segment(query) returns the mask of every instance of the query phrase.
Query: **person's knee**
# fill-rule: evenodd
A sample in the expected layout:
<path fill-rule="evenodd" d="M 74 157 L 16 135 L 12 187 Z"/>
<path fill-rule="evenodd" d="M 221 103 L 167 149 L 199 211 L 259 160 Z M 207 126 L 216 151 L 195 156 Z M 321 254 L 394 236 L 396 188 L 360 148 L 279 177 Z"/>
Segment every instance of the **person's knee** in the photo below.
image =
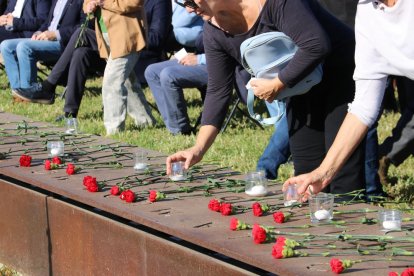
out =
<path fill-rule="evenodd" d="M 24 41 L 20 42 L 19 42 L 16 47 L 16 52 L 17 56 L 28 56 L 32 55 L 33 51 L 29 44 Z"/>
<path fill-rule="evenodd" d="M 179 77 L 173 68 L 169 67 L 167 68 L 166 68 L 160 72 L 160 76 L 159 76 L 161 84 L 165 86 L 166 85 L 170 86 L 171 85 L 177 83 L 177 78 Z"/>
<path fill-rule="evenodd" d="M 0 51 L 3 55 L 6 54 L 12 53 L 14 50 L 12 46 L 12 44 L 11 40 L 7 40 L 3 41 L 0 45 Z"/>
<path fill-rule="evenodd" d="M 155 64 L 151 64 L 146 68 L 144 72 L 144 76 L 148 83 L 149 83 L 155 79 L 158 78 L 158 72 L 157 72 Z"/>

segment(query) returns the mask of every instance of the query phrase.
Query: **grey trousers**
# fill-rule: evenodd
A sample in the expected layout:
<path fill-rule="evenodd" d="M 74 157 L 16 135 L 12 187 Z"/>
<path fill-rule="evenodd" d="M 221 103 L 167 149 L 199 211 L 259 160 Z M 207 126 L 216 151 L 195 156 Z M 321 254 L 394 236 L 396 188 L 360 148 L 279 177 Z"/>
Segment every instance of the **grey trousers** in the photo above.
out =
<path fill-rule="evenodd" d="M 104 108 L 104 123 L 107 135 L 111 135 L 124 130 L 126 117 L 127 112 L 133 118 L 137 126 L 151 125 L 155 123 L 149 106 L 146 100 L 140 85 L 135 74 L 134 67 L 139 57 L 139 52 L 133 52 L 125 56 L 113 59 L 110 54 L 104 73 L 102 89 L 102 96 Z M 110 44 L 108 35 L 104 33 L 104 38 L 108 48 Z"/>

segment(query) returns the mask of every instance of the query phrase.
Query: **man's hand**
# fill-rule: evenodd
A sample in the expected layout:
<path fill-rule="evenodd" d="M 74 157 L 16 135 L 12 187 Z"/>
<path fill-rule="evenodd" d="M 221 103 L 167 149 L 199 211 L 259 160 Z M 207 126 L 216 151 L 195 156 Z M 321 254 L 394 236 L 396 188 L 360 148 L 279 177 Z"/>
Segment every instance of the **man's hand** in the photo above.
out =
<path fill-rule="evenodd" d="M 198 56 L 192 53 L 190 53 L 188 54 L 180 60 L 179 61 L 178 63 L 187 66 L 193 66 L 198 64 L 197 57 Z"/>
<path fill-rule="evenodd" d="M 39 33 L 35 38 L 35 40 L 42 40 L 53 41 L 57 40 L 56 32 L 54 31 L 46 31 Z M 33 40 L 33 37 L 32 38 Z"/>

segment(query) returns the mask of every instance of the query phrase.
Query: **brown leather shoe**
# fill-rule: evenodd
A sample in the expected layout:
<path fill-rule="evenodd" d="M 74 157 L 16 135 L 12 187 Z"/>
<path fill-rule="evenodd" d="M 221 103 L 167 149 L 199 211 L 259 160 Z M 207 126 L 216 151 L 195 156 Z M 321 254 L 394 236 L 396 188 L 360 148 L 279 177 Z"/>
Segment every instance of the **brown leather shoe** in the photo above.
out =
<path fill-rule="evenodd" d="M 382 185 L 389 185 L 390 183 L 388 176 L 388 170 L 391 163 L 390 159 L 388 157 L 384 156 L 381 159 L 380 157 L 379 163 L 378 176 L 379 174 L 380 181 Z"/>

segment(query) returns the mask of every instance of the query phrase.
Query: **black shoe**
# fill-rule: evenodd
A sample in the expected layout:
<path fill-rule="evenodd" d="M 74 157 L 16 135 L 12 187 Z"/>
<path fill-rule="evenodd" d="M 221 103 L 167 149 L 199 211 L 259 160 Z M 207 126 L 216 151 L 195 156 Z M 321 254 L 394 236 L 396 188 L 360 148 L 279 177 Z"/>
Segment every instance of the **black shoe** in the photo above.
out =
<path fill-rule="evenodd" d="M 48 104 L 49 105 L 54 103 L 55 98 L 55 94 L 53 93 L 47 92 L 42 89 L 42 84 L 38 83 L 36 84 L 30 88 L 25 89 L 21 88 L 16 89 L 12 91 L 13 96 L 27 102 L 44 104 Z"/>

